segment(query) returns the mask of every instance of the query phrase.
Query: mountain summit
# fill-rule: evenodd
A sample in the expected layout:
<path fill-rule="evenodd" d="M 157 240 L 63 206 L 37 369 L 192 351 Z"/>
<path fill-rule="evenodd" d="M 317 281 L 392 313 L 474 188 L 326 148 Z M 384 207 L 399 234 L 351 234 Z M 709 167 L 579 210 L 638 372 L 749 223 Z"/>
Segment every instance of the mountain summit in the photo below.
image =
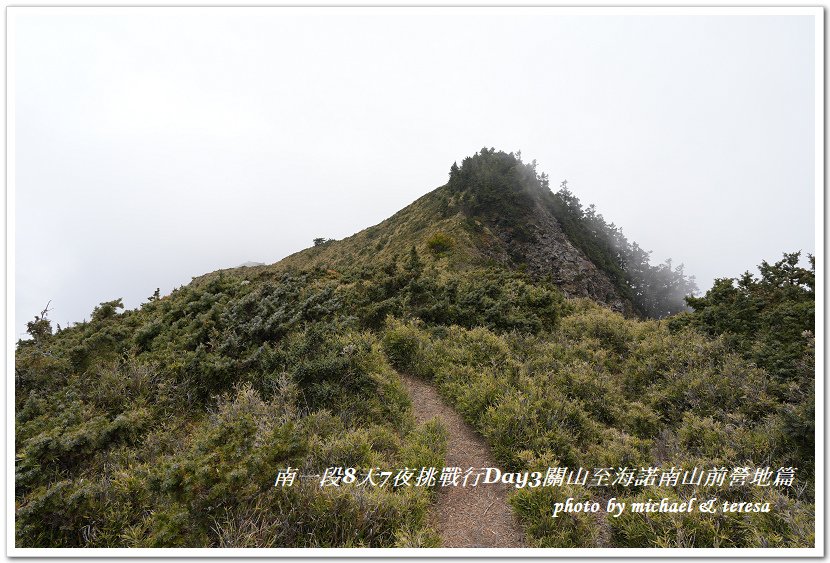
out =
<path fill-rule="evenodd" d="M 420 255 L 440 267 L 458 271 L 483 267 L 495 267 L 524 272 L 533 279 L 552 282 L 568 297 L 586 297 L 622 313 L 659 317 L 684 309 L 683 298 L 694 290 L 693 282 L 683 275 L 681 267 L 674 271 L 670 264 L 653 267 L 648 264 L 648 253 L 627 241 L 616 227 L 607 224 L 592 206 L 585 211 L 564 183 L 556 194 L 550 190 L 547 175 L 537 173 L 536 164 L 523 162 L 520 155 L 484 148 L 474 155 L 452 165 L 448 183 L 425 195 L 384 221 L 339 241 L 317 239 L 315 246 L 285 258 L 275 267 L 303 269 L 316 266 L 338 270 L 355 266 L 369 266 L 394 256 L 405 256 L 413 246 Z"/>

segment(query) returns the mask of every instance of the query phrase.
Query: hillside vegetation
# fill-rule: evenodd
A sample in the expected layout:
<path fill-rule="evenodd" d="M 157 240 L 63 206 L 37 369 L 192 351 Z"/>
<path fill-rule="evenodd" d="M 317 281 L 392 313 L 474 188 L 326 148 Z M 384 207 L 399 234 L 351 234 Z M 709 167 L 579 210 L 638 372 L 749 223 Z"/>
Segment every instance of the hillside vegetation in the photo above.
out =
<path fill-rule="evenodd" d="M 685 275 L 682 266 L 672 267 L 671 260 L 656 266 L 649 264 L 650 253 L 628 241 L 619 228 L 606 222 L 593 206 L 585 208 L 564 182 L 557 192 L 552 192 L 546 174 L 537 172 L 535 163 L 523 163 L 519 155 L 484 148 L 474 156 L 465 158 L 460 166 L 452 165 L 448 183 L 424 196 L 381 223 L 340 241 L 320 239 L 321 243 L 284 259 L 267 270 L 304 269 L 317 266 L 341 270 L 387 263 L 394 257 L 405 257 L 413 246 L 426 261 L 435 263 L 440 270 L 459 271 L 482 268 L 494 268 L 525 272 L 532 280 L 553 282 L 567 297 L 588 297 L 623 313 L 652 317 L 661 317 L 687 309 L 683 298 L 697 290 L 693 279 Z"/>
<path fill-rule="evenodd" d="M 364 469 L 443 466 L 446 432 L 436 421 L 417 426 L 398 371 L 430 381 L 487 441 L 501 464 L 514 471 L 561 466 L 592 468 L 754 466 L 798 467 L 795 487 L 724 487 L 714 493 L 725 499 L 772 503 L 771 513 L 689 514 L 627 514 L 619 518 L 580 514 L 551 516 L 551 506 L 567 498 L 586 499 L 702 496 L 690 486 L 593 488 L 573 486 L 517 489 L 510 500 L 531 545 L 545 547 L 635 546 L 640 547 L 806 547 L 814 544 L 814 270 L 801 269 L 797 253 L 761 267 L 761 276 L 719 280 L 704 296 L 677 301 L 694 284 L 679 268 L 649 265 L 646 254 L 564 188 L 551 193 L 546 178 L 516 156 L 486 149 L 452 168 L 449 182 L 382 223 L 342 241 L 324 241 L 277 264 L 210 273 L 164 297 L 154 293 L 139 309 L 124 311 L 120 300 L 101 303 L 87 321 L 56 332 L 45 315 L 29 323 L 30 340 L 18 342 L 15 367 L 15 539 L 17 547 L 238 547 L 435 546 L 441 543 L 428 518 L 437 491 L 431 487 L 319 487 L 313 475 L 338 465 Z M 299 468 L 300 477 L 292 487 L 274 487 L 278 469 Z"/>

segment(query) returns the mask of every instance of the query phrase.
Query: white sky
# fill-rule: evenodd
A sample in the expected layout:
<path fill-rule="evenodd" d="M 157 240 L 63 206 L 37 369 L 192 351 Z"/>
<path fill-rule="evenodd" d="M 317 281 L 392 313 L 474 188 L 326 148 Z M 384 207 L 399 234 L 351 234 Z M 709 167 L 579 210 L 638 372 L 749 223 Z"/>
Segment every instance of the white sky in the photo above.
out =
<path fill-rule="evenodd" d="M 815 252 L 815 24 L 811 16 L 569 16 L 539 12 L 344 10 L 219 9 L 47 10 L 9 8 L 13 42 L 9 88 L 15 104 L 15 327 L 21 337 L 27 322 L 51 299 L 51 318 L 63 325 L 87 318 L 96 303 L 120 297 L 132 309 L 159 287 L 164 294 L 198 275 L 251 260 L 270 263 L 310 245 L 314 236 L 341 238 L 376 223 L 445 182 L 450 165 L 484 146 L 521 153 L 549 174 L 554 188 L 563 178 L 585 205 L 591 203 L 660 261 L 670 256 L 696 276 L 703 291 L 715 277 L 735 276 L 787 251 Z"/>

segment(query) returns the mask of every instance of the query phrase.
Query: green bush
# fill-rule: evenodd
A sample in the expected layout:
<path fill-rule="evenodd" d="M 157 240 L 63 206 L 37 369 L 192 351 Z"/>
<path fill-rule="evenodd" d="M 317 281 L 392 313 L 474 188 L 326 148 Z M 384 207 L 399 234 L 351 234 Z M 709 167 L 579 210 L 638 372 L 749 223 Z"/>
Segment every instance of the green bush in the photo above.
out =
<path fill-rule="evenodd" d="M 427 241 L 427 246 L 432 253 L 436 255 L 440 255 L 445 253 L 452 249 L 455 243 L 455 239 L 442 231 L 436 231 Z"/>
<path fill-rule="evenodd" d="M 427 517 L 435 496 L 429 490 L 344 488 L 321 490 L 314 479 L 304 478 L 291 487 L 273 487 L 276 471 L 291 465 L 307 476 L 333 465 L 392 468 L 443 465 L 446 433 L 436 421 L 416 427 L 410 401 L 396 370 L 429 380 L 487 441 L 504 469 L 527 470 L 556 465 L 584 468 L 740 464 L 798 467 L 798 484 L 792 488 L 718 491 L 718 495 L 770 500 L 775 510 L 769 514 L 715 515 L 636 514 L 611 520 L 589 515 L 549 516 L 550 504 L 566 496 L 596 499 L 611 494 L 630 500 L 658 495 L 689 497 L 692 490 L 612 487 L 520 490 L 511 499 L 532 545 L 558 547 L 595 546 L 808 546 L 814 541 L 815 341 L 806 327 L 814 308 L 810 276 L 789 262 L 765 266 L 762 280 L 718 285 L 689 312 L 663 322 L 631 320 L 586 300 L 565 300 L 553 284 L 494 268 L 454 271 L 411 251 L 409 258 L 359 270 L 251 271 L 211 274 L 133 311 L 117 314 L 118 300 L 100 305 L 89 321 L 18 344 L 15 356 L 15 542 L 20 547 L 326 546 L 435 546 L 439 540 Z M 453 206 L 476 206 L 481 201 L 454 193 Z"/>

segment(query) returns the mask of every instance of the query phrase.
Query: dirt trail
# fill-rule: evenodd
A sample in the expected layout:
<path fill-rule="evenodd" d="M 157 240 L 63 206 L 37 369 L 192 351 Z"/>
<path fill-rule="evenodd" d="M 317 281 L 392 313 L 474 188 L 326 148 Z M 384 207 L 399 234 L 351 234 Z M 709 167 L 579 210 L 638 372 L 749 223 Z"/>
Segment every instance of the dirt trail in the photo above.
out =
<path fill-rule="evenodd" d="M 524 547 L 523 534 L 507 501 L 508 485 L 495 484 L 479 485 L 475 487 L 446 487 L 438 489 L 438 503 L 435 516 L 437 529 L 442 539 L 443 547 Z M 421 423 L 437 417 L 447 429 L 448 436 L 445 466 L 450 467 L 460 467 L 464 472 L 469 468 L 498 467 L 489 448 L 481 437 L 450 407 L 444 403 L 433 386 L 422 380 L 405 374 L 400 375 L 411 397 L 417 422 Z"/>

